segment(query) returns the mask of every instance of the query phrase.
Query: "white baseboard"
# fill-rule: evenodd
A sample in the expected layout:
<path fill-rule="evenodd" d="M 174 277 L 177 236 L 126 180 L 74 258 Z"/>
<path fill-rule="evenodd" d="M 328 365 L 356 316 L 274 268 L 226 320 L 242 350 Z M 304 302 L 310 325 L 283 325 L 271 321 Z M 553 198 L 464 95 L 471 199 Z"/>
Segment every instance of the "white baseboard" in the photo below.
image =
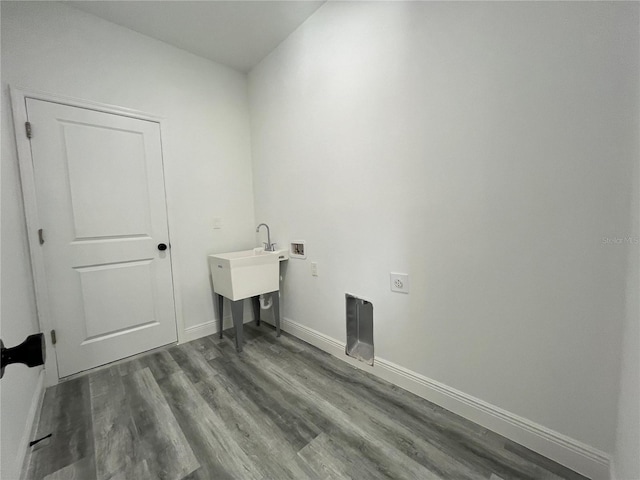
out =
<path fill-rule="evenodd" d="M 179 343 L 186 343 L 197 339 L 206 336 L 211 335 L 219 331 L 218 321 L 219 320 L 216 319 L 197 325 L 189 327 L 184 330 L 184 334 L 182 339 Z"/>
<path fill-rule="evenodd" d="M 186 343 L 206 336 L 214 334 L 219 332 L 219 319 L 215 319 L 210 321 L 186 328 L 179 343 Z M 231 314 L 224 316 L 224 328 L 231 328 L 233 325 Z M 247 318 L 246 316 L 243 323 L 247 323 L 253 320 L 253 316 Z"/>
<path fill-rule="evenodd" d="M 15 472 L 20 472 L 20 478 L 25 478 L 27 470 L 30 454 L 28 447 L 29 442 L 31 441 L 36 429 L 40 414 L 45 391 L 44 385 L 45 375 L 44 369 L 40 370 L 38 378 L 33 396 L 31 402 L 21 440 L 19 446 L 20 449 L 17 454 Z"/>
<path fill-rule="evenodd" d="M 284 317 L 281 322 L 283 330 L 325 351 L 350 364 L 384 379 L 507 438 L 561 464 L 590 478 L 601 480 L 609 478 L 610 455 L 593 447 L 522 417 L 381 358 L 375 356 L 374 367 L 346 356 L 344 343 Z"/>

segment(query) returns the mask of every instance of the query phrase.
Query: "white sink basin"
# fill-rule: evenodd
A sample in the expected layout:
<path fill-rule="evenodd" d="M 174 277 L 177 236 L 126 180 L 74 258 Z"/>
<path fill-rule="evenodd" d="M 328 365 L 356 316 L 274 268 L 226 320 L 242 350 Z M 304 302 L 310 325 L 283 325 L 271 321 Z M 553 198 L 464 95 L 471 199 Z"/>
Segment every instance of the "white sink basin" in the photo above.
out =
<path fill-rule="evenodd" d="M 279 261 L 284 259 L 286 252 L 280 251 L 270 252 L 260 248 L 256 249 L 209 255 L 208 259 L 213 281 L 213 290 L 218 294 L 235 301 L 279 290 Z"/>

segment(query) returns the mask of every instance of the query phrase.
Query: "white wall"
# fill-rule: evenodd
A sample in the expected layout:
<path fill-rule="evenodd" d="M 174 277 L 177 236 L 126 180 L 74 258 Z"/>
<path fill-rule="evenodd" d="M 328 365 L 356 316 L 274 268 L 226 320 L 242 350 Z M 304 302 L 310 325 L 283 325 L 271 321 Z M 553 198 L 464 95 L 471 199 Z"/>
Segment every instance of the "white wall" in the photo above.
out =
<path fill-rule="evenodd" d="M 39 331 L 35 307 L 34 292 L 30 277 L 29 253 L 27 244 L 16 240 L 25 236 L 24 214 L 5 199 L 21 197 L 20 186 L 16 183 L 9 160 L 14 155 L 15 148 L 5 141 L 5 133 L 10 122 L 7 113 L 3 110 L 7 97 L 2 99 L 3 109 L 1 121 L 2 131 L 1 210 L 1 264 L 0 335 L 6 347 L 12 347 L 21 343 L 29 335 Z M 41 368 L 28 368 L 20 363 L 7 368 L 0 384 L 0 478 L 10 480 L 17 479 L 20 471 L 20 461 L 26 445 L 21 445 L 31 405 L 37 399 L 38 381 Z"/>
<path fill-rule="evenodd" d="M 308 260 L 288 260 L 283 316 L 333 338 L 345 341 L 344 294 L 349 291 L 374 301 L 376 355 L 603 451 L 613 451 L 628 246 L 603 243 L 603 237 L 617 238 L 629 235 L 632 162 L 637 159 L 636 135 L 638 77 L 638 5 L 617 3 L 339 2 L 326 4 L 249 74 L 256 216 L 270 224 L 275 241 L 307 240 Z M 411 294 L 390 293 L 390 271 L 410 273 Z M 320 277 L 311 277 L 309 261 L 318 261 Z"/>
<path fill-rule="evenodd" d="M 158 115 L 166 119 L 166 129 L 162 132 L 173 259 L 178 269 L 185 322 L 187 327 L 212 320 L 214 315 L 206 259 L 208 253 L 243 246 L 253 246 L 255 241 L 246 77 L 240 73 L 72 8 L 50 2 L 3 2 L 2 46 L 3 90 L 6 99 L 8 84 L 122 106 Z M 18 184 L 16 156 L 10 147 L 10 156 L 2 160 L 7 170 L 7 184 Z M 16 186 L 6 200 L 20 221 L 22 208 Z M 213 217 L 221 217 L 225 225 L 221 230 L 213 230 Z M 13 143 L 12 128 L 3 131 L 5 142 Z M 24 233 L 14 233 L 16 244 L 24 244 Z"/>
<path fill-rule="evenodd" d="M 628 297 L 627 302 L 627 314 L 625 324 L 622 352 L 621 379 L 619 392 L 616 442 L 612 465 L 612 477 L 617 480 L 635 480 L 640 479 L 640 298 L 639 263 L 640 251 L 637 244 L 631 252 L 628 271 L 629 281 L 627 288 Z M 636 192 L 633 210 L 635 214 L 634 228 L 631 235 L 637 241 L 639 237 L 638 220 L 638 184 L 637 177 L 638 173 L 636 169 Z"/>
<path fill-rule="evenodd" d="M 167 125 L 162 133 L 173 262 L 182 303 L 180 312 L 187 328 L 213 321 L 214 317 L 206 255 L 218 251 L 253 246 L 255 241 L 246 75 L 104 21 L 75 9 L 54 2 L 2 2 L 2 337 L 6 344 L 13 345 L 39 329 L 37 325 L 16 153 L 8 95 L 8 84 L 131 108 L 164 117 Z M 12 467 L 16 439 L 20 437 L 35 386 L 36 369 L 26 372 L 16 367 L 9 369 L 2 383 L 2 471 Z M 213 217 L 222 217 L 224 229 L 212 230 Z"/>
<path fill-rule="evenodd" d="M 618 407 L 616 442 L 612 465 L 612 477 L 617 480 L 640 480 L 640 243 L 640 118 L 640 86 L 635 99 L 637 107 L 634 127 L 638 152 L 632 177 L 634 187 L 631 205 L 631 228 L 628 235 L 634 240 L 629 252 L 627 272 L 627 291 L 625 323 L 623 337 L 621 372 Z"/>

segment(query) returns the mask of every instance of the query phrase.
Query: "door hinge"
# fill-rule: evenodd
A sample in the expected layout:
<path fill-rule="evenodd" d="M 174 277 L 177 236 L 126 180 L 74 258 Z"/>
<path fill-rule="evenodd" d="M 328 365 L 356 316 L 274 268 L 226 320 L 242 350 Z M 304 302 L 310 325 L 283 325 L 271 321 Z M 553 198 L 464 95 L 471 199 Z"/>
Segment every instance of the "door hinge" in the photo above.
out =
<path fill-rule="evenodd" d="M 26 134 L 27 138 L 32 138 L 32 130 L 31 123 L 29 122 L 25 122 L 25 126 Z"/>
<path fill-rule="evenodd" d="M 39 244 L 42 245 L 45 243 L 43 232 L 43 229 L 39 229 L 38 232 L 38 234 Z"/>
<path fill-rule="evenodd" d="M 55 345 L 57 342 L 57 338 L 55 329 L 53 330 L 51 330 L 51 340 L 53 345 Z"/>

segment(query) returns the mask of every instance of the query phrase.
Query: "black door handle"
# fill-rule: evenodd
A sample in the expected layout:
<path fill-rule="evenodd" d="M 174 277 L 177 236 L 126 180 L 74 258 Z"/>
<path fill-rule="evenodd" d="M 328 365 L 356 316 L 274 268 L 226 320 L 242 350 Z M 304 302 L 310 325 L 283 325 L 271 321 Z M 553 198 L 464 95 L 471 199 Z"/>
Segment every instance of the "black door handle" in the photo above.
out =
<path fill-rule="evenodd" d="M 159 251 L 164 251 L 168 248 L 166 244 L 162 243 L 159 243 L 157 247 Z"/>

